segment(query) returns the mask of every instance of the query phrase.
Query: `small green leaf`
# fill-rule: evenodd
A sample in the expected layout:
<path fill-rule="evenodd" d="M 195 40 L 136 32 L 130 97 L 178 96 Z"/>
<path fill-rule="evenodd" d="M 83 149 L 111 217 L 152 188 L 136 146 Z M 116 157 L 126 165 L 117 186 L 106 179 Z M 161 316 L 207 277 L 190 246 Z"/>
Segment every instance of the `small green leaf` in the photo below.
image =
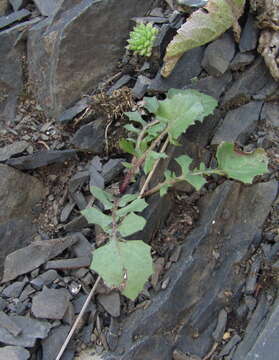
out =
<path fill-rule="evenodd" d="M 125 168 L 129 169 L 133 168 L 133 165 L 130 163 L 126 162 L 122 162 L 122 164 Z"/>
<path fill-rule="evenodd" d="M 133 155 L 137 154 L 136 153 L 134 148 L 134 144 L 130 141 L 127 140 L 123 138 L 124 139 L 120 139 L 119 144 L 120 149 L 124 150 L 123 151 Z"/>
<path fill-rule="evenodd" d="M 132 202 L 128 205 L 124 207 L 116 212 L 117 216 L 121 217 L 127 215 L 128 213 L 135 212 L 140 212 L 144 210 L 148 205 L 145 201 L 144 199 L 138 198 Z"/>
<path fill-rule="evenodd" d="M 168 184 L 164 184 L 160 189 L 160 197 L 163 197 L 168 191 L 168 189 L 173 185 Z"/>
<path fill-rule="evenodd" d="M 143 99 L 144 103 L 144 107 L 151 113 L 155 114 L 159 106 L 159 103 L 156 97 L 144 97 Z"/>
<path fill-rule="evenodd" d="M 196 175 L 194 174 L 195 170 L 191 171 L 189 168 L 192 162 L 192 160 L 189 156 L 185 155 L 181 155 L 181 156 L 175 159 L 180 166 L 182 170 L 182 174 L 185 180 L 186 181 L 192 185 L 197 191 L 201 189 L 201 188 L 206 182 L 206 180 L 200 175 Z"/>
<path fill-rule="evenodd" d="M 135 112 L 125 112 L 124 114 L 129 117 L 130 122 L 131 121 L 134 121 L 139 123 L 144 126 L 146 125 L 146 121 L 144 121 L 142 117 L 138 111 L 133 111 Z"/>
<path fill-rule="evenodd" d="M 104 214 L 101 211 L 94 207 L 90 207 L 92 208 L 88 208 L 81 211 L 81 214 L 85 217 L 89 224 L 95 224 L 101 226 L 101 227 L 104 231 L 108 232 L 109 228 L 109 226 L 112 222 L 112 217 Z"/>
<path fill-rule="evenodd" d="M 141 130 L 137 128 L 133 125 L 132 124 L 128 124 L 124 126 L 125 129 L 131 132 L 138 134 L 142 131 Z"/>
<path fill-rule="evenodd" d="M 164 159 L 168 157 L 167 156 L 165 153 L 160 153 L 153 151 L 149 151 L 147 155 L 145 160 L 143 169 L 144 169 L 145 174 L 147 174 L 151 171 L 156 160 L 160 159 Z"/>
<path fill-rule="evenodd" d="M 118 228 L 118 230 L 123 237 L 126 237 L 135 233 L 142 230 L 146 223 L 145 217 L 139 216 L 132 212 L 126 216 Z"/>
<path fill-rule="evenodd" d="M 151 247 L 140 240 L 132 240 L 134 241 L 120 242 L 112 241 L 93 252 L 93 262 L 92 260 L 91 268 L 99 274 L 107 285 L 113 288 L 119 288 L 125 296 L 133 300 L 135 299 L 143 288 L 145 283 L 153 272 L 152 259 L 150 253 Z"/>
<path fill-rule="evenodd" d="M 139 195 L 137 194 L 125 194 L 127 195 L 123 195 L 119 201 L 118 206 L 121 207 L 125 206 L 132 201 L 138 198 Z"/>
<path fill-rule="evenodd" d="M 90 189 L 91 194 L 101 202 L 104 206 L 105 210 L 112 209 L 113 207 L 113 202 L 112 204 L 113 199 L 113 195 L 107 192 L 106 192 L 98 187 L 94 186 L 93 185 Z"/>
<path fill-rule="evenodd" d="M 218 163 L 218 168 L 225 173 L 227 177 L 241 181 L 244 183 L 252 183 L 255 176 L 264 174 L 268 172 L 268 159 L 264 150 L 262 149 L 256 149 L 254 152 L 248 153 L 236 151 L 234 149 L 234 144 L 226 142 L 222 142 L 218 147 L 216 156 Z"/>
<path fill-rule="evenodd" d="M 149 128 L 147 130 L 147 134 L 151 137 L 150 140 L 154 139 L 155 138 L 166 128 L 166 124 L 161 122 L 156 124 L 155 124 Z"/>

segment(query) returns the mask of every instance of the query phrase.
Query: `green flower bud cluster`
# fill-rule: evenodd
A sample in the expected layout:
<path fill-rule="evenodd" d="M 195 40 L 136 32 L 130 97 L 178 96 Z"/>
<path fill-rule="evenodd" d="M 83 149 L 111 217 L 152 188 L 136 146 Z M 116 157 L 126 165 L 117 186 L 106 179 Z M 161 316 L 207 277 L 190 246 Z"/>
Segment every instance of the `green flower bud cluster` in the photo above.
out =
<path fill-rule="evenodd" d="M 138 54 L 142 56 L 147 56 L 147 57 L 151 56 L 152 48 L 153 44 L 158 33 L 158 29 L 157 29 L 150 24 L 146 24 L 146 25 L 141 23 L 135 27 L 134 28 L 132 32 L 130 32 L 130 39 L 128 40 L 129 46 L 128 44 L 127 49 L 131 50 Z"/>

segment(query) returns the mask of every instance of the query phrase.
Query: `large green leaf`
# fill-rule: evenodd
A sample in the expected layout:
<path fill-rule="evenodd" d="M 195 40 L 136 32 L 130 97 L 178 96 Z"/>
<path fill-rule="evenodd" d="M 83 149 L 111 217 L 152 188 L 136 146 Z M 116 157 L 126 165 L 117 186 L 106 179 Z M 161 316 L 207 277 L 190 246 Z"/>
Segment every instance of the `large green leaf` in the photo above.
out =
<path fill-rule="evenodd" d="M 262 149 L 256 149 L 254 152 L 248 153 L 236 151 L 234 149 L 234 144 L 226 142 L 222 142 L 218 147 L 216 158 L 217 156 L 218 166 L 219 170 L 223 171 L 227 177 L 241 181 L 244 183 L 252 183 L 254 177 L 258 175 L 262 175 L 268 172 L 268 159 L 264 150 Z"/>
<path fill-rule="evenodd" d="M 187 51 L 205 44 L 217 38 L 234 24 L 241 15 L 243 11 L 245 0 L 209 0 L 206 6 L 194 12 L 181 27 L 178 31 L 177 34 L 169 44 L 166 50 L 166 53 L 164 59 L 164 65 L 162 71 L 162 75 L 166 77 L 170 74 L 180 57 Z"/>
<path fill-rule="evenodd" d="M 194 175 L 195 170 L 190 170 L 189 168 L 192 162 L 192 160 L 189 156 L 185 155 L 181 155 L 181 156 L 175 159 L 180 166 L 182 171 L 182 174 L 185 180 L 186 181 L 192 185 L 196 190 L 200 190 L 202 186 L 206 183 L 206 181 L 203 176 L 199 175 Z"/>
<path fill-rule="evenodd" d="M 140 212 L 144 210 L 148 205 L 145 201 L 145 200 L 141 198 L 137 198 L 137 199 L 133 201 L 128 205 L 124 207 L 121 209 L 117 210 L 116 214 L 118 217 L 122 217 L 132 212 Z"/>
<path fill-rule="evenodd" d="M 97 198 L 103 205 L 105 209 L 105 210 L 112 209 L 113 207 L 113 195 L 105 191 L 98 187 L 94 186 L 92 186 L 91 188 L 90 186 L 90 191 L 95 198 Z"/>
<path fill-rule="evenodd" d="M 94 207 L 90 207 L 92 208 L 88 208 L 81 211 L 81 214 L 85 217 L 89 224 L 95 224 L 101 226 L 103 230 L 107 232 L 109 228 L 109 226 L 112 222 L 112 217 L 104 214 L 101 211 Z"/>
<path fill-rule="evenodd" d="M 129 213 L 124 219 L 118 228 L 118 230 L 123 237 L 126 237 L 131 235 L 143 229 L 146 223 L 146 221 L 144 217 L 136 215 L 135 213 Z"/>
<path fill-rule="evenodd" d="M 137 199 L 139 195 L 137 194 L 125 194 L 127 195 L 123 195 L 119 201 L 118 204 L 119 207 L 122 207 L 126 205 L 134 200 L 136 200 Z"/>
<path fill-rule="evenodd" d="M 103 279 L 107 285 L 113 288 L 119 288 L 125 296 L 133 300 L 135 299 L 143 288 L 145 283 L 153 272 L 152 259 L 150 253 L 151 247 L 142 241 L 135 240 L 131 241 L 123 242 L 110 241 L 107 245 L 101 247 L 93 252 L 93 260 L 90 268 L 97 272 Z"/>
<path fill-rule="evenodd" d="M 143 99 L 144 103 L 144 107 L 151 113 L 156 113 L 157 110 L 159 106 L 159 103 L 156 97 L 144 97 Z"/>

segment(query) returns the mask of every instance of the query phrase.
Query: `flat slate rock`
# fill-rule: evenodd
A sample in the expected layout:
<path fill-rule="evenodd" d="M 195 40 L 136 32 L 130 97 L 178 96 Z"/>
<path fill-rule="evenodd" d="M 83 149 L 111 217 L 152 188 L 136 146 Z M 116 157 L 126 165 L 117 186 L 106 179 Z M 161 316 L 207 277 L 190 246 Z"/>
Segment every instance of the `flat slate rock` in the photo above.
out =
<path fill-rule="evenodd" d="M 5 146 L 6 147 L 0 148 L 0 161 L 5 161 L 7 160 L 14 155 L 16 155 L 22 153 L 29 145 L 29 143 L 25 141 L 17 141 L 13 143 Z"/>
<path fill-rule="evenodd" d="M 51 330 L 48 337 L 42 341 L 42 360 L 55 360 L 68 334 L 70 330 L 70 326 L 66 325 L 61 325 Z M 67 348 L 65 352 L 62 357 L 62 359 L 66 360 L 70 360 L 74 358 L 74 350 L 71 350 L 71 343 Z"/>
<path fill-rule="evenodd" d="M 33 297 L 31 310 L 33 314 L 36 318 L 42 318 L 56 320 L 60 320 L 63 318 L 66 311 L 69 305 L 69 301 L 70 295 L 67 289 L 50 289 L 44 286 L 43 291 Z"/>
<path fill-rule="evenodd" d="M 212 193 L 202 199 L 200 210 L 200 218 L 196 227 L 186 239 L 178 262 L 174 264 L 167 275 L 170 279 L 168 287 L 154 297 L 151 305 L 146 310 L 140 309 L 129 316 L 127 320 L 119 324 L 123 331 L 117 346 L 116 353 L 107 355 L 106 360 L 116 359 L 119 351 L 119 359 L 137 360 L 141 359 L 152 360 L 157 359 L 153 354 L 159 337 L 164 345 L 165 351 L 175 348 L 203 357 L 210 351 L 214 341 L 211 335 L 216 327 L 218 313 L 228 302 L 225 291 L 230 291 L 232 300 L 237 297 L 245 283 L 245 275 L 240 272 L 235 271 L 237 265 L 250 254 L 251 245 L 255 242 L 278 191 L 278 184 L 274 181 L 247 186 L 227 180 Z M 169 332 L 168 335 L 161 334 L 162 329 L 172 329 L 179 324 L 183 324 L 173 339 Z M 197 329 L 200 337 L 193 339 L 193 329 Z M 214 256 L 217 250 L 219 257 Z M 173 345 L 166 345 L 168 341 Z"/>
<path fill-rule="evenodd" d="M 255 50 L 257 47 L 259 33 L 259 29 L 256 24 L 255 17 L 250 13 L 248 13 L 248 15 L 246 23 L 242 32 L 241 31 L 241 36 L 239 44 L 239 48 L 241 52 L 245 52 Z"/>
<path fill-rule="evenodd" d="M 29 351 L 22 347 L 18 346 L 5 346 L 0 348 L 0 357 L 1 359 L 14 360 L 27 360 L 30 358 L 30 354 Z"/>
<path fill-rule="evenodd" d="M 74 244 L 77 240 L 76 238 L 69 236 L 64 238 L 34 242 L 30 245 L 24 248 L 18 250 L 8 255 L 5 260 L 4 267 L 4 273 L 3 277 L 2 282 L 10 281 L 14 279 L 18 276 L 29 272 L 37 268 L 49 260 L 55 257 L 61 253 L 66 249 Z"/>
<path fill-rule="evenodd" d="M 104 119 L 99 119 L 87 124 L 82 126 L 75 134 L 72 140 L 71 139 L 71 144 L 75 146 L 78 150 L 89 151 L 95 154 L 100 154 L 104 151 L 105 131 L 105 123 Z"/>
<path fill-rule="evenodd" d="M 10 25 L 27 17 L 32 14 L 27 9 L 23 9 L 18 11 L 13 12 L 10 14 L 9 15 L 0 17 L 0 29 L 2 29 Z"/>
<path fill-rule="evenodd" d="M 64 0 L 46 0 L 48 1 L 42 0 L 34 0 L 35 5 L 43 16 L 51 16 L 55 14 L 58 10 L 63 1 Z"/>
<path fill-rule="evenodd" d="M 111 316 L 116 317 L 120 316 L 120 296 L 118 292 L 112 292 L 109 294 L 102 294 L 98 296 L 98 301 Z"/>
<path fill-rule="evenodd" d="M 279 104 L 277 103 L 265 103 L 262 110 L 261 115 L 261 120 L 266 121 L 268 126 L 269 125 L 270 125 L 274 127 L 279 127 Z"/>
<path fill-rule="evenodd" d="M 89 103 L 87 97 L 85 97 L 80 100 L 73 106 L 64 111 L 58 118 L 57 120 L 62 124 L 67 124 L 71 122 L 74 118 L 75 117 L 87 108 Z"/>

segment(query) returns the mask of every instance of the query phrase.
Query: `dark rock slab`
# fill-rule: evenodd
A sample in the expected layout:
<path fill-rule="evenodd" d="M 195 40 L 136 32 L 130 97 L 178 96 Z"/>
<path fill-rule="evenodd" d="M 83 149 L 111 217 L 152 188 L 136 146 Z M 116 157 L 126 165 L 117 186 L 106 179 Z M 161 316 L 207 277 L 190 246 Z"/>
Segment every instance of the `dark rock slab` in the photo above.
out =
<path fill-rule="evenodd" d="M 86 219 L 82 215 L 77 217 L 76 217 L 68 223 L 64 225 L 64 228 L 66 232 L 77 232 L 81 230 L 86 227 L 88 227 L 88 223 Z"/>
<path fill-rule="evenodd" d="M 130 75 L 126 74 L 124 75 L 123 75 L 110 87 L 108 91 L 107 90 L 108 95 L 112 95 L 112 94 L 114 91 L 119 89 L 128 83 L 132 78 Z"/>
<path fill-rule="evenodd" d="M 118 176 L 124 168 L 123 164 L 122 163 L 126 160 L 122 158 L 118 158 L 116 159 L 109 159 L 108 162 L 105 163 L 102 168 L 102 175 L 104 179 L 105 184 L 107 184 L 114 180 L 116 176 Z"/>
<path fill-rule="evenodd" d="M 3 290 L 1 294 L 3 297 L 10 298 L 15 297 L 19 297 L 21 293 L 27 282 L 27 280 L 25 280 L 23 281 L 13 282 L 12 284 L 8 286 Z"/>
<path fill-rule="evenodd" d="M 14 11 L 16 11 L 20 9 L 20 6 L 21 8 L 23 4 L 23 0 L 9 0 L 9 2 L 13 8 Z"/>
<path fill-rule="evenodd" d="M 98 295 L 98 301 L 111 316 L 116 317 L 120 316 L 120 296 L 118 292 L 112 292 L 109 294 L 104 294 Z"/>
<path fill-rule="evenodd" d="M 62 270 L 77 269 L 87 267 L 91 264 L 91 255 L 86 255 L 88 256 L 84 256 L 70 259 L 64 259 L 48 261 L 45 266 L 46 269 L 53 269 Z"/>
<path fill-rule="evenodd" d="M 235 43 L 231 34 L 229 33 L 225 33 L 219 38 L 207 46 L 206 50 L 205 50 L 202 62 L 202 66 L 207 72 L 209 74 L 213 76 L 220 76 L 226 72 L 229 67 L 230 63 L 234 56 L 235 50 Z"/>
<path fill-rule="evenodd" d="M 99 154 L 103 152 L 104 147 L 105 135 L 105 122 L 103 119 L 99 119 L 87 124 L 82 126 L 75 134 L 71 142 L 77 149 L 85 151 L 89 151 L 95 154 Z"/>
<path fill-rule="evenodd" d="M 114 70 L 123 52 L 124 42 L 127 38 L 130 27 L 129 21 L 132 16 L 143 16 L 150 7 L 150 0 L 142 0 L 139 4 L 138 0 L 113 0 L 105 1 L 84 0 L 80 1 L 64 1 L 61 7 L 47 27 L 41 25 L 33 27 L 29 34 L 28 45 L 29 58 L 33 59 L 29 63 L 30 82 L 39 103 L 48 114 L 55 117 L 74 104 L 80 97 L 81 92 L 85 94 L 95 86 L 102 79 Z"/>
<path fill-rule="evenodd" d="M 257 45 L 259 33 L 259 29 L 256 24 L 256 22 L 254 16 L 250 13 L 249 12 L 243 31 L 242 31 L 240 40 L 239 44 L 239 48 L 241 52 L 244 52 L 254 50 L 257 48 Z"/>
<path fill-rule="evenodd" d="M 66 311 L 69 305 L 69 301 L 70 295 L 67 289 L 49 289 L 44 286 L 43 291 L 33 297 L 31 310 L 33 314 L 36 318 L 43 318 L 55 320 L 60 320 L 63 318 Z"/>
<path fill-rule="evenodd" d="M 50 284 L 55 280 L 60 278 L 58 274 L 55 270 L 48 270 L 30 281 L 31 285 L 37 290 L 40 290 L 44 287 L 42 286 L 46 286 Z"/>
<path fill-rule="evenodd" d="M 29 143 L 25 141 L 17 141 L 13 143 L 2 148 L 0 148 L 0 161 L 5 161 L 7 160 L 14 155 L 16 155 L 22 153 L 29 145 Z"/>
<path fill-rule="evenodd" d="M 92 246 L 85 236 L 81 233 L 76 233 L 75 236 L 76 236 L 78 240 L 77 242 L 71 249 L 74 255 L 78 257 L 90 256 L 92 251 Z"/>
<path fill-rule="evenodd" d="M 10 14 L 9 15 L 0 17 L 0 29 L 2 29 L 10 25 L 27 17 L 32 14 L 27 9 L 23 9 L 18 11 L 13 12 Z"/>
<path fill-rule="evenodd" d="M 18 346 L 5 346 L 1 348 L 0 349 L 0 358 L 10 360 L 26 360 L 30 358 L 30 354 L 29 351 L 22 347 Z"/>
<path fill-rule="evenodd" d="M 52 164 L 57 163 L 63 163 L 68 160 L 77 159 L 76 150 L 50 150 L 46 151 L 36 152 L 32 154 L 8 160 L 7 164 L 18 169 L 23 170 L 29 170 L 38 168 Z"/>
<path fill-rule="evenodd" d="M 89 178 L 89 172 L 87 171 L 83 171 L 76 173 L 69 181 L 69 191 L 72 193 L 74 193 L 84 185 Z"/>
<path fill-rule="evenodd" d="M 261 121 L 266 121 L 268 126 L 269 125 L 276 127 L 279 127 L 279 104 L 277 103 L 265 103 L 262 110 L 261 115 Z"/>
<path fill-rule="evenodd" d="M 19 316 L 15 315 L 15 316 L 11 317 L 18 327 L 22 329 L 21 335 L 15 336 L 11 335 L 6 329 L 0 327 L 0 342 L 9 345 L 21 346 L 26 347 L 33 347 L 35 344 L 37 339 L 42 339 L 46 338 L 52 326 L 46 321 L 41 321 L 23 316 Z"/>
<path fill-rule="evenodd" d="M 229 355 L 229 354 L 241 340 L 241 337 L 237 334 L 235 334 L 228 342 L 223 348 L 219 354 L 218 353 L 218 357 L 222 358 L 224 356 Z"/>
<path fill-rule="evenodd" d="M 151 83 L 151 80 L 145 76 L 141 75 L 139 75 L 137 79 L 136 83 L 132 90 L 132 92 L 133 96 L 137 99 L 141 99 L 145 94 L 148 88 Z"/>
<path fill-rule="evenodd" d="M 61 3 L 62 5 L 63 0 L 47 0 L 49 1 L 41 0 L 34 0 L 35 5 L 43 16 L 51 16 L 55 14 L 60 7 Z"/>
<path fill-rule="evenodd" d="M 61 325 L 51 330 L 47 339 L 42 340 L 42 360 L 55 360 L 68 334 L 70 330 L 70 326 L 66 325 Z M 68 360 L 70 360 L 74 358 L 74 351 L 69 350 L 69 346 L 61 359 Z"/>
<path fill-rule="evenodd" d="M 243 70 L 244 70 L 245 67 L 251 64 L 255 59 L 255 55 L 252 53 L 237 53 L 237 54 L 232 61 L 230 65 L 230 69 L 234 71 Z"/>
<path fill-rule="evenodd" d="M 187 51 L 182 57 L 176 65 L 169 77 L 165 78 L 162 77 L 159 71 L 155 78 L 152 81 L 148 89 L 151 92 L 157 93 L 161 93 L 166 91 L 171 88 L 176 88 L 180 89 L 186 86 L 191 84 L 191 79 L 199 75 L 201 71 L 201 62 L 204 50 L 203 46 Z"/>
<path fill-rule="evenodd" d="M 223 121 L 217 130 L 215 135 L 212 140 L 211 144 L 219 144 L 223 141 L 234 142 L 238 142 L 242 144 L 245 144 L 249 137 L 256 128 L 260 117 L 260 114 L 263 103 L 259 101 L 257 102 L 251 102 L 236 109 L 229 111 L 226 115 Z"/>
<path fill-rule="evenodd" d="M 14 336 L 18 336 L 22 331 L 23 330 L 19 327 L 17 325 L 14 321 L 13 323 L 12 317 L 10 317 L 5 313 L 1 311 L 0 312 L 0 326 L 5 329 L 9 331 L 8 332 Z"/>
<path fill-rule="evenodd" d="M 29 272 L 35 269 L 43 264 L 50 259 L 54 258 L 66 249 L 74 244 L 78 240 L 74 238 L 69 236 L 68 237 L 50 240 L 47 240 L 35 242 L 28 246 L 24 248 L 18 250 L 12 253 L 7 256 L 4 265 L 4 273 L 3 277 L 2 282 L 6 282 L 14 279 L 18 276 Z"/>
<path fill-rule="evenodd" d="M 210 350 L 213 340 L 209 337 L 217 323 L 216 314 L 233 299 L 239 297 L 246 276 L 235 270 L 239 263 L 248 256 L 250 248 L 258 232 L 261 228 L 270 210 L 271 205 L 277 194 L 277 182 L 258 183 L 252 186 L 245 186 L 228 180 L 216 189 L 214 193 L 203 199 L 200 209 L 201 216 L 197 226 L 187 238 L 182 248 L 180 259 L 173 265 L 168 274 L 170 279 L 168 287 L 162 292 L 155 296 L 151 305 L 145 310 L 141 309 L 130 315 L 128 319 L 119 326 L 123 329 L 116 352 L 122 352 L 121 359 L 150 359 L 154 360 L 153 353 L 159 337 L 164 345 L 165 351 L 170 350 L 174 346 L 185 352 L 189 352 L 202 357 Z M 174 339 L 167 330 L 173 329 L 177 324 L 181 325 Z M 110 354 L 106 359 L 117 359 L 117 355 Z M 199 334 L 199 338 L 193 337 L 193 331 Z M 173 341 L 172 346 L 167 345 L 167 341 Z M 219 258 L 213 255 L 218 250 Z M 203 333 L 207 334 L 203 339 Z"/>
<path fill-rule="evenodd" d="M 62 124 L 64 125 L 70 123 L 74 118 L 88 107 L 89 102 L 87 97 L 85 97 L 80 100 L 73 106 L 66 110 L 59 116 L 57 120 Z"/>

